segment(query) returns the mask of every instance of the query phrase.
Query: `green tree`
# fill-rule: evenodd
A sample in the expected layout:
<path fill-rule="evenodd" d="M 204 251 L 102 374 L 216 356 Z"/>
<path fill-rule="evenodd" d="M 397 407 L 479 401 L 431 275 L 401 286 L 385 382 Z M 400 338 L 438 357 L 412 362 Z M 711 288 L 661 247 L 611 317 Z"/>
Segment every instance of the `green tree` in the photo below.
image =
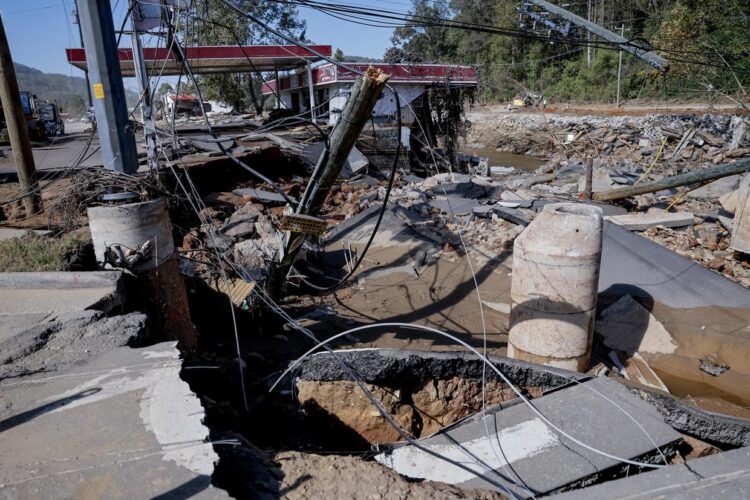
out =
<path fill-rule="evenodd" d="M 448 36 L 448 29 L 429 19 L 445 19 L 451 17 L 451 11 L 447 0 L 412 0 L 412 7 L 408 15 L 409 21 L 403 26 L 395 28 L 391 40 L 393 46 L 399 48 L 409 55 L 411 62 L 440 62 L 450 60 L 454 52 L 451 42 Z"/>
<path fill-rule="evenodd" d="M 334 59 L 337 61 L 344 61 L 345 57 L 344 53 L 341 48 L 337 48 L 334 54 Z"/>
<path fill-rule="evenodd" d="M 289 43 L 259 27 L 250 28 L 248 19 L 239 15 L 220 0 L 204 0 L 195 3 L 197 17 L 203 20 L 190 27 L 188 42 L 195 45 L 242 45 L 265 44 L 287 44 Z M 263 99 L 260 90 L 262 83 L 261 76 L 257 73 L 201 75 L 197 78 L 204 98 L 222 101 L 240 111 L 251 105 L 258 114 L 262 111 Z M 306 21 L 299 18 L 296 7 L 287 3 L 258 0 L 246 0 L 242 3 L 245 11 L 285 34 L 305 41 Z"/>

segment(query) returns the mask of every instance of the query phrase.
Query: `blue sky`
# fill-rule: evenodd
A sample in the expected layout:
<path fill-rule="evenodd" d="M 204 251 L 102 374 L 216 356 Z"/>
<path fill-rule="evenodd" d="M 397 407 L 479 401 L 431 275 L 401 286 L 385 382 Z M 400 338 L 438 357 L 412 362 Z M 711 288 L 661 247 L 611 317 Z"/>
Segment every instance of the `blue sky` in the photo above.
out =
<path fill-rule="evenodd" d="M 64 49 L 72 45 L 77 47 L 79 42 L 77 26 L 71 23 L 70 15 L 75 6 L 74 0 L 0 0 L 0 10 L 13 57 L 16 62 L 50 73 L 59 73 L 82 77 L 82 72 L 67 64 Z M 311 9 L 301 8 L 300 15 L 308 21 L 307 37 L 316 43 L 333 45 L 334 49 L 339 47 L 347 54 L 380 58 L 390 43 L 391 29 L 370 27 L 345 22 Z M 408 10 L 409 0 L 347 0 L 346 3 L 402 11 Z M 120 24 L 126 8 L 127 0 L 110 0 L 113 7 L 116 29 Z M 128 38 L 124 36 L 122 46 L 129 46 Z"/>

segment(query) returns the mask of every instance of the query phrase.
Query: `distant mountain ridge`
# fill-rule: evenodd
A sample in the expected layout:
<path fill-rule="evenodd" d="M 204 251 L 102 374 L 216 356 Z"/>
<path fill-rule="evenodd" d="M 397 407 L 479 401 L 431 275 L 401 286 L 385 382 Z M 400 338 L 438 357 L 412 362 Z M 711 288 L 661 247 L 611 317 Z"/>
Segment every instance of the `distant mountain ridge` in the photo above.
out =
<path fill-rule="evenodd" d="M 56 101 L 62 107 L 65 112 L 74 116 L 83 114 L 86 109 L 87 97 L 86 82 L 83 77 L 52 73 L 46 73 L 40 70 L 18 63 L 14 63 L 19 89 L 23 91 L 28 91 L 36 95 L 38 99 Z M 134 104 L 138 98 L 137 93 L 126 88 L 126 94 L 128 102 Z"/>

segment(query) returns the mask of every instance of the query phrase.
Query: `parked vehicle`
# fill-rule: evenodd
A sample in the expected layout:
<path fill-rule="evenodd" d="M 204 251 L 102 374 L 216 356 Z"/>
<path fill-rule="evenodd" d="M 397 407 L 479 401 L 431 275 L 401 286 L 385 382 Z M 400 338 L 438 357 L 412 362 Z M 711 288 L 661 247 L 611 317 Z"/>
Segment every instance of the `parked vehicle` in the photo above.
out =
<path fill-rule="evenodd" d="M 22 108 L 26 119 L 30 139 L 33 141 L 44 141 L 47 137 L 46 129 L 43 122 L 39 118 L 38 111 L 36 105 L 36 96 L 26 91 L 21 91 L 20 93 Z M 9 139 L 7 132 L 7 127 L 4 113 L 0 104 L 0 142 L 7 143 Z"/>
<path fill-rule="evenodd" d="M 62 110 L 57 108 L 57 104 L 47 101 L 40 101 L 37 105 L 39 116 L 45 126 L 47 136 L 50 137 L 64 134 L 65 127 L 61 115 Z"/>

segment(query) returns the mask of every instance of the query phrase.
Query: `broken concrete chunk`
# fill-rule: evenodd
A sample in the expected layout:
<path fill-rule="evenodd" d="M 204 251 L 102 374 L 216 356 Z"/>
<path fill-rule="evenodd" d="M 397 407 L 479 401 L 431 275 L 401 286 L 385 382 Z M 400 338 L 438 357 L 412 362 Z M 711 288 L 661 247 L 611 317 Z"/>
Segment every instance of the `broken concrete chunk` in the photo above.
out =
<path fill-rule="evenodd" d="M 673 354 L 679 346 L 660 322 L 653 315 L 630 296 L 626 295 L 604 311 L 595 325 L 595 331 L 602 336 L 604 344 L 611 349 L 625 352 L 631 356 L 637 352 L 644 352 L 658 354 Z"/>
<path fill-rule="evenodd" d="M 718 179 L 688 193 L 686 197 L 694 199 L 700 199 L 713 200 L 722 198 L 724 196 L 729 194 L 737 189 L 739 185 L 741 177 L 740 175 L 733 175 Z"/>
<path fill-rule="evenodd" d="M 605 169 L 601 168 L 593 169 L 592 182 L 592 193 L 607 191 L 611 189 L 614 184 L 613 180 Z M 586 179 L 584 174 L 578 181 L 578 192 L 583 193 L 585 190 Z"/>
<path fill-rule="evenodd" d="M 245 237 L 251 235 L 255 232 L 255 221 L 254 220 L 250 221 L 242 221 L 238 223 L 228 225 L 223 229 L 223 233 L 228 236 L 239 238 Z"/>
<path fill-rule="evenodd" d="M 735 212 L 737 207 L 738 201 L 739 190 L 737 189 L 729 193 L 726 193 L 719 198 L 719 202 L 724 210 L 731 213 Z"/>
<path fill-rule="evenodd" d="M 493 210 L 495 214 L 499 217 L 512 223 L 520 225 L 525 226 L 529 225 L 531 221 L 524 213 L 517 209 L 504 207 L 495 205 Z"/>
<path fill-rule="evenodd" d="M 480 205 L 473 207 L 472 213 L 478 217 L 486 218 L 490 217 L 494 209 L 494 207 L 486 205 Z"/>
<path fill-rule="evenodd" d="M 716 360 L 716 356 L 710 356 L 700 360 L 699 369 L 704 372 L 712 376 L 717 377 L 730 369 L 726 364 L 721 363 Z"/>
<path fill-rule="evenodd" d="M 664 383 L 640 354 L 636 352 L 630 359 L 627 364 L 626 371 L 629 377 L 629 380 L 639 383 L 645 386 L 654 388 L 668 393 L 670 392 Z"/>
<path fill-rule="evenodd" d="M 262 203 L 284 203 L 287 201 L 279 193 L 257 189 L 251 188 L 246 188 L 242 189 L 237 189 L 233 191 L 234 193 L 252 200 L 256 200 Z"/>
<path fill-rule="evenodd" d="M 658 211 L 660 212 L 634 213 L 630 213 L 625 215 L 607 216 L 604 219 L 632 231 L 644 231 L 654 226 L 677 227 L 692 225 L 694 221 L 694 217 L 692 213 L 686 212 L 677 212 L 673 213 Z"/>

